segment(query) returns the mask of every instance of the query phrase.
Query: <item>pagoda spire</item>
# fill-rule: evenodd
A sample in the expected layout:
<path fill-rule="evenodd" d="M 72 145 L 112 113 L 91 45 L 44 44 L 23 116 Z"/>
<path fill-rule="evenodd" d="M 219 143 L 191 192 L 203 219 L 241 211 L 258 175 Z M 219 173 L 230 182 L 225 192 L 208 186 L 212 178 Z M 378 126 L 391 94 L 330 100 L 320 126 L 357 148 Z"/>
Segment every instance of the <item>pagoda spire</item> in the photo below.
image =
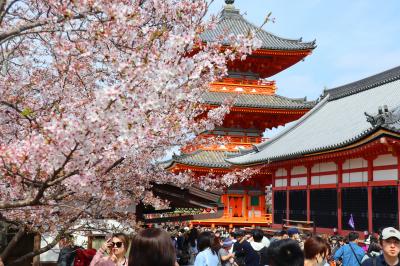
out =
<path fill-rule="evenodd" d="M 239 18 L 241 17 L 239 9 L 236 9 L 234 5 L 234 0 L 225 0 L 226 5 L 223 9 L 221 15 L 221 19 L 230 18 Z"/>

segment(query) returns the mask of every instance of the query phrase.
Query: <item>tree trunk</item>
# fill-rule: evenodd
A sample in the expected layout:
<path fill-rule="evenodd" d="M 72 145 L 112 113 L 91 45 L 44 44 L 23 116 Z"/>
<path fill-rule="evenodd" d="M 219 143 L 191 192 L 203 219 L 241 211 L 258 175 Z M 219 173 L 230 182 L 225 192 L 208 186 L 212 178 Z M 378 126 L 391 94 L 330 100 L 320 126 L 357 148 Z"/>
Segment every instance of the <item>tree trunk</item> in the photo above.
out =
<path fill-rule="evenodd" d="M 18 231 L 14 236 L 5 249 L 0 255 L 0 259 L 4 262 L 6 261 L 12 250 L 13 250 L 24 235 L 25 233 L 25 227 L 23 226 L 21 226 Z"/>

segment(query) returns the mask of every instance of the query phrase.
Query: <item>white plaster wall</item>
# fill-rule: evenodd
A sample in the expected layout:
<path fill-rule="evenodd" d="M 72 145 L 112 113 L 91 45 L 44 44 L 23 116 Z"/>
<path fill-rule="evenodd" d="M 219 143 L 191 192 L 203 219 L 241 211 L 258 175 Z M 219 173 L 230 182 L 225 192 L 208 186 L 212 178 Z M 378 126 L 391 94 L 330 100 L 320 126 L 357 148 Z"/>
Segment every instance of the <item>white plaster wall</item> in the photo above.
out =
<path fill-rule="evenodd" d="M 329 171 L 335 171 L 337 170 L 337 166 L 336 163 L 332 162 L 327 162 L 329 163 L 325 163 L 315 164 L 312 168 L 312 173 L 324 172 Z"/>
<path fill-rule="evenodd" d="M 293 186 L 303 186 L 307 185 L 307 177 L 300 177 L 298 178 L 291 178 L 290 185 Z"/>
<path fill-rule="evenodd" d="M 337 182 L 337 175 L 335 174 L 336 175 L 331 175 L 313 176 L 311 179 L 311 183 L 312 185 L 327 184 L 336 184 Z"/>
<path fill-rule="evenodd" d="M 343 164 L 343 169 L 350 169 L 359 168 L 363 168 L 369 166 L 366 164 L 368 164 L 367 160 L 366 160 L 362 158 L 357 158 L 353 159 L 350 159 L 346 160 Z"/>
<path fill-rule="evenodd" d="M 392 165 L 396 165 L 397 163 L 397 157 L 394 156 L 390 154 L 379 155 L 373 162 L 373 165 L 376 166 Z"/>
<path fill-rule="evenodd" d="M 368 180 L 368 172 L 366 171 L 362 172 L 357 172 L 347 173 L 343 173 L 343 183 L 361 182 L 367 182 Z"/>
<path fill-rule="evenodd" d="M 284 168 L 280 168 L 278 169 L 277 169 L 275 174 L 277 178 L 278 177 L 283 176 L 287 176 L 287 170 Z"/>
<path fill-rule="evenodd" d="M 55 262 L 57 261 L 60 249 L 58 245 L 58 244 L 50 250 L 44 253 L 40 254 L 40 261 L 45 262 Z M 45 247 L 48 243 L 52 242 L 54 238 L 53 236 L 46 235 L 42 235 L 41 238 L 41 248 Z"/>
<path fill-rule="evenodd" d="M 275 179 L 275 187 L 282 187 L 287 186 L 287 179 Z"/>
<path fill-rule="evenodd" d="M 298 166 L 294 167 L 291 171 L 292 176 L 293 175 L 302 174 L 306 174 L 307 172 L 307 168 L 303 166 Z"/>
<path fill-rule="evenodd" d="M 48 251 L 44 253 L 40 254 L 40 261 L 43 262 L 57 262 L 60 250 L 58 243 L 57 245 Z M 74 244 L 78 246 L 87 247 L 87 236 L 77 235 L 79 234 L 73 234 L 74 240 Z M 48 245 L 48 243 L 52 242 L 54 240 L 54 236 L 50 235 L 41 235 L 41 248 L 42 248 Z"/>
<path fill-rule="evenodd" d="M 397 169 L 390 169 L 388 170 L 377 170 L 373 171 L 373 180 L 376 181 L 396 180 L 398 180 L 398 173 Z"/>

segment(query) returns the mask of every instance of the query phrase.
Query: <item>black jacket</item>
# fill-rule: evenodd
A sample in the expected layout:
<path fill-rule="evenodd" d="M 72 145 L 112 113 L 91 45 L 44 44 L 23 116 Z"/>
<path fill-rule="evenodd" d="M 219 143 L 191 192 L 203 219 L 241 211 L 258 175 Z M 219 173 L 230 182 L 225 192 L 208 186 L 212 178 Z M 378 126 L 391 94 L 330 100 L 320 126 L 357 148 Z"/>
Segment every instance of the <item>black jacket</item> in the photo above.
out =
<path fill-rule="evenodd" d="M 385 262 L 383 254 L 380 255 L 376 257 L 370 258 L 364 261 L 361 265 L 362 266 L 387 266 L 389 265 Z M 396 266 L 400 266 L 400 259 L 399 262 Z M 375 262 L 374 264 L 374 260 L 376 260 Z"/>
<path fill-rule="evenodd" d="M 65 247 L 60 250 L 59 256 L 57 262 L 57 266 L 73 266 L 74 260 L 76 254 L 76 250 L 80 248 L 81 247 L 73 246 L 71 247 Z"/>

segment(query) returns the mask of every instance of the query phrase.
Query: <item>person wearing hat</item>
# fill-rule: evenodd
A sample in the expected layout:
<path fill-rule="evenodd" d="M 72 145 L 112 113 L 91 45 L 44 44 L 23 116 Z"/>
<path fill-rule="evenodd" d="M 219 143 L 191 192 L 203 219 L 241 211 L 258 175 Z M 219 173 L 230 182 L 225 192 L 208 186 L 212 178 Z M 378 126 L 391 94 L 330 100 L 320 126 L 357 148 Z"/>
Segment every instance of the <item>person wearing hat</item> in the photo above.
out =
<path fill-rule="evenodd" d="M 296 228 L 289 228 L 287 232 L 289 237 L 290 238 L 294 240 L 299 242 L 300 240 L 300 233 L 298 229 Z"/>
<path fill-rule="evenodd" d="M 376 257 L 368 259 L 362 263 L 362 266 L 400 266 L 399 256 L 400 250 L 400 232 L 396 229 L 392 227 L 384 228 L 380 237 L 380 244 L 382 248 L 383 253 Z"/>
<path fill-rule="evenodd" d="M 304 241 L 303 243 L 300 237 L 300 233 L 298 229 L 296 228 L 289 228 L 287 232 L 289 237 L 289 239 L 291 239 L 297 242 L 302 250 L 304 249 Z"/>
<path fill-rule="evenodd" d="M 235 254 L 234 253 L 230 253 L 230 250 L 233 245 L 233 241 L 229 238 L 225 238 L 227 239 L 224 239 L 222 246 L 219 251 L 218 254 L 220 258 L 222 266 L 234 266 L 234 258 Z"/>

